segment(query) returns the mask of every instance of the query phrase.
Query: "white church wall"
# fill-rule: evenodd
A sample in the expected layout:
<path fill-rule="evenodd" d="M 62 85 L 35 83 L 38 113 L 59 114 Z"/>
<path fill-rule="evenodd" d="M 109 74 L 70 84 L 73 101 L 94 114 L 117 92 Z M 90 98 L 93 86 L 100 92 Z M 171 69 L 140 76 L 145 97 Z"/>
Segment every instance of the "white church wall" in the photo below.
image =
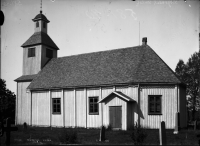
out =
<path fill-rule="evenodd" d="M 63 119 L 63 98 L 61 90 L 52 90 L 51 92 L 51 96 L 52 100 L 54 98 L 60 98 L 61 100 L 61 113 L 59 114 L 53 114 L 52 112 L 52 126 L 55 127 L 60 127 L 64 126 Z"/>
<path fill-rule="evenodd" d="M 86 127 L 86 115 L 87 117 L 86 112 L 86 103 L 87 105 L 86 100 L 86 95 L 84 89 L 79 89 L 77 90 L 76 91 L 76 126 L 79 127 Z"/>
<path fill-rule="evenodd" d="M 99 103 L 99 114 L 97 115 L 90 115 L 89 112 L 89 106 L 87 106 L 87 112 L 88 110 L 87 114 L 88 112 L 87 121 L 87 126 L 88 128 L 93 127 L 97 127 L 97 128 L 101 126 L 102 124 L 101 120 L 102 122 L 101 116 L 102 118 L 101 113 L 102 115 L 101 111 L 101 107 Z M 88 101 L 89 97 L 91 97 L 98 96 L 100 101 L 101 96 L 100 98 L 100 89 L 98 88 L 90 88 L 92 89 L 87 89 L 87 104 L 89 104 L 89 99 Z"/>
<path fill-rule="evenodd" d="M 38 91 L 36 92 L 32 92 L 32 119 L 31 117 L 32 121 L 32 125 L 35 126 L 33 125 L 42 126 L 50 126 L 50 103 L 49 92 L 47 91 Z"/>
<path fill-rule="evenodd" d="M 74 90 L 64 90 L 64 101 L 65 109 L 64 107 L 65 111 L 65 117 L 64 115 L 65 119 L 65 127 L 75 127 L 75 113 L 74 104 L 75 102 L 74 97 L 75 99 L 74 94 Z"/>
<path fill-rule="evenodd" d="M 30 106 L 31 108 L 31 99 L 30 92 L 28 92 L 27 93 L 26 88 L 29 86 L 30 82 L 21 82 L 17 83 L 17 90 L 16 107 L 16 124 L 23 124 L 25 121 L 29 126 L 30 124 L 30 119 L 31 111 Z"/>
<path fill-rule="evenodd" d="M 154 129 L 158 129 L 161 121 L 165 121 L 166 127 L 166 128 L 171 129 L 173 129 L 175 125 L 175 114 L 177 111 L 177 99 L 175 86 L 164 86 L 166 87 L 160 86 L 161 87 L 155 86 L 143 86 L 140 92 L 140 108 L 142 113 L 142 117 L 144 117 L 145 118 L 140 118 L 140 123 L 142 127 L 144 127 Z M 162 114 L 160 115 L 148 115 L 148 95 L 159 95 L 163 96 L 161 98 L 162 103 L 161 104 L 162 110 Z"/>

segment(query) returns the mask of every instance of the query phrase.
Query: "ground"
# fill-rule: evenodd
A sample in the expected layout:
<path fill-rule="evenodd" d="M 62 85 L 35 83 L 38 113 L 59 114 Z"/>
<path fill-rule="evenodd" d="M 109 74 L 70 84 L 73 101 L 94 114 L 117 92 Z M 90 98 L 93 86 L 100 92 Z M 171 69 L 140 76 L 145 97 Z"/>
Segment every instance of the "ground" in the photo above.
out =
<path fill-rule="evenodd" d="M 106 141 L 104 142 L 99 142 L 100 130 L 101 129 L 95 129 L 75 128 L 77 129 L 71 128 L 55 128 L 45 127 L 47 128 L 41 127 L 29 127 L 26 129 L 23 128 L 23 126 L 18 126 L 18 131 L 13 131 L 11 134 L 11 145 L 23 145 L 21 144 L 30 145 L 42 145 L 46 144 L 51 145 L 56 145 L 64 143 L 66 143 L 65 139 L 67 138 L 66 133 L 70 134 L 71 136 L 76 130 L 77 136 L 77 140 L 75 143 L 79 144 L 96 145 L 110 145 L 114 144 L 129 145 L 133 145 L 133 142 L 130 136 L 132 132 L 132 130 L 125 131 L 117 130 L 119 131 L 106 130 L 105 137 L 106 135 Z M 199 145 L 199 143 L 200 137 L 197 137 L 198 134 L 200 134 L 200 130 L 196 130 L 196 131 L 191 128 L 187 129 L 183 129 L 179 131 L 179 134 L 174 135 L 173 133 L 174 129 L 168 130 L 166 130 L 166 133 L 167 145 Z M 147 131 L 146 129 L 147 135 L 147 136 L 145 140 L 144 141 L 143 145 L 159 145 L 159 131 L 158 129 L 154 129 L 152 130 L 148 129 Z M 5 138 L 5 134 L 4 132 L 4 136 L 0 138 L 0 145 L 4 145 Z"/>

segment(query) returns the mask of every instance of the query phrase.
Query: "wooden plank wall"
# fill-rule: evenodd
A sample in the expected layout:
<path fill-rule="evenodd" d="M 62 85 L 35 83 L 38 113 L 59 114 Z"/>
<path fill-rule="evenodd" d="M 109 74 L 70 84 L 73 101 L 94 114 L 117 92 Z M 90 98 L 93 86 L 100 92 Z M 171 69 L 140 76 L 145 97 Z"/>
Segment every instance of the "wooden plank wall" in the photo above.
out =
<path fill-rule="evenodd" d="M 177 105 L 176 90 L 174 86 L 165 87 L 160 88 L 160 87 L 147 86 L 145 87 L 143 86 L 140 94 L 141 94 L 140 100 L 141 106 L 140 104 L 141 113 L 140 118 L 142 128 L 143 127 L 155 129 L 159 128 L 159 124 L 161 121 L 165 121 L 166 127 L 166 128 L 171 129 L 173 129 L 175 125 L 175 114 L 177 111 Z M 148 115 L 148 95 L 162 95 L 162 115 Z"/>
<path fill-rule="evenodd" d="M 49 96 L 48 91 L 39 91 L 37 92 L 32 92 L 32 125 L 35 126 L 33 125 L 42 126 L 50 126 L 50 120 L 49 122 L 50 116 L 50 100 Z"/>
<path fill-rule="evenodd" d="M 30 82 L 19 82 L 17 86 L 18 86 L 17 91 L 16 108 L 16 124 L 23 124 L 25 122 L 28 124 L 30 124 L 30 116 L 31 110 L 30 112 L 31 108 L 30 110 L 31 105 L 31 101 L 30 101 L 31 99 L 30 92 L 26 92 L 26 88 L 29 86 Z"/>
<path fill-rule="evenodd" d="M 75 127 L 75 113 L 74 106 L 73 106 L 75 102 L 74 101 L 74 97 L 75 99 L 74 94 L 74 90 L 64 90 L 64 95 L 65 101 L 64 99 L 65 104 L 64 102 L 65 108 L 65 127 Z"/>
<path fill-rule="evenodd" d="M 78 89 L 80 90 L 76 90 L 76 126 L 79 127 L 86 127 L 86 98 L 85 94 L 84 89 Z"/>
<path fill-rule="evenodd" d="M 89 128 L 96 127 L 100 127 L 102 125 L 101 122 L 101 115 L 102 113 L 101 114 L 102 109 L 101 111 L 101 106 L 99 106 L 99 114 L 97 115 L 90 115 L 89 112 L 89 106 L 87 106 L 87 112 L 88 110 L 87 114 L 88 112 L 87 121 L 87 127 Z M 87 99 L 89 99 L 89 97 L 98 96 L 100 99 L 100 89 L 98 88 L 90 88 L 92 89 L 87 89 Z M 87 104 L 89 103 L 89 100 L 86 101 L 88 101 Z"/>
<path fill-rule="evenodd" d="M 35 57 L 28 57 L 28 48 L 34 48 L 32 47 L 23 48 L 23 75 L 28 75 L 37 74 L 41 69 L 41 45 L 37 45 L 39 46 L 34 46 L 35 48 Z"/>
<path fill-rule="evenodd" d="M 63 98 L 61 90 L 52 90 L 51 93 L 51 98 L 61 98 L 61 114 L 52 114 L 52 126 L 59 127 L 63 127 L 64 126 L 63 119 L 63 103 L 62 105 L 63 101 Z"/>

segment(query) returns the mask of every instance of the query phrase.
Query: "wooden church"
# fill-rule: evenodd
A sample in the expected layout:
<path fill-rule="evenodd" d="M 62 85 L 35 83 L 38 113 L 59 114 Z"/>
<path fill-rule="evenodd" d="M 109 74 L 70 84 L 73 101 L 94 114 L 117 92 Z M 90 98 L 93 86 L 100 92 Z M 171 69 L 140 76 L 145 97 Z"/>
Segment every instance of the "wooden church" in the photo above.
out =
<path fill-rule="evenodd" d="M 138 46 L 76 55 L 57 58 L 57 52 L 59 49 L 47 33 L 49 20 L 41 12 L 33 19 L 34 25 L 34 34 L 22 45 L 23 49 L 23 75 L 15 80 L 17 84 L 16 115 L 16 124 L 23 124 L 25 121 L 28 125 L 35 126 L 74 127 L 97 128 L 103 125 L 106 126 L 111 125 L 112 128 L 126 130 L 131 127 L 136 123 L 145 128 L 154 129 L 159 128 L 160 121 L 165 121 L 167 129 L 173 129 L 175 126 L 175 113 L 180 112 L 179 121 L 180 127 L 186 127 L 186 93 L 185 85 L 177 78 L 175 74 L 161 58 L 155 53 L 151 47 L 147 45 L 147 38 L 143 38 L 143 44 Z"/>

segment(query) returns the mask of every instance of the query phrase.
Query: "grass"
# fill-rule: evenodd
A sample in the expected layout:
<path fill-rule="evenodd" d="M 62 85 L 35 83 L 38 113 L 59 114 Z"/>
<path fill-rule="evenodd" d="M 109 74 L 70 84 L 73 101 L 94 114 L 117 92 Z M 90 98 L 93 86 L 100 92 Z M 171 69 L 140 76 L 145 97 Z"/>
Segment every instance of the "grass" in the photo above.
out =
<path fill-rule="evenodd" d="M 125 131 L 117 130 L 119 131 L 106 130 L 106 137 L 107 141 L 103 142 L 99 142 L 98 140 L 99 140 L 100 129 L 92 129 L 78 128 L 74 129 L 68 128 L 55 128 L 45 127 L 47 128 L 41 127 L 29 127 L 25 130 L 22 126 L 18 126 L 18 131 L 13 131 L 11 134 L 11 145 L 20 145 L 24 144 L 29 145 L 39 145 L 37 144 L 46 145 L 56 145 L 61 144 L 60 137 L 62 137 L 63 132 L 72 130 L 76 130 L 77 134 L 77 138 L 78 138 L 76 142 L 78 144 L 93 145 L 110 145 L 115 144 L 120 145 L 133 145 L 133 142 L 130 136 L 132 131 L 131 130 Z M 200 130 L 185 129 L 178 132 L 180 133 L 175 135 L 173 133 L 174 130 L 166 130 L 166 134 L 167 142 L 168 145 L 198 145 L 198 141 L 200 138 L 199 138 L 195 135 L 200 134 Z M 152 129 L 154 130 L 147 129 L 147 136 L 145 140 L 144 141 L 144 145 L 159 145 L 159 130 L 157 129 Z M 4 144 L 5 138 L 5 134 L 4 132 L 4 136 L 0 138 L 0 145 Z"/>

